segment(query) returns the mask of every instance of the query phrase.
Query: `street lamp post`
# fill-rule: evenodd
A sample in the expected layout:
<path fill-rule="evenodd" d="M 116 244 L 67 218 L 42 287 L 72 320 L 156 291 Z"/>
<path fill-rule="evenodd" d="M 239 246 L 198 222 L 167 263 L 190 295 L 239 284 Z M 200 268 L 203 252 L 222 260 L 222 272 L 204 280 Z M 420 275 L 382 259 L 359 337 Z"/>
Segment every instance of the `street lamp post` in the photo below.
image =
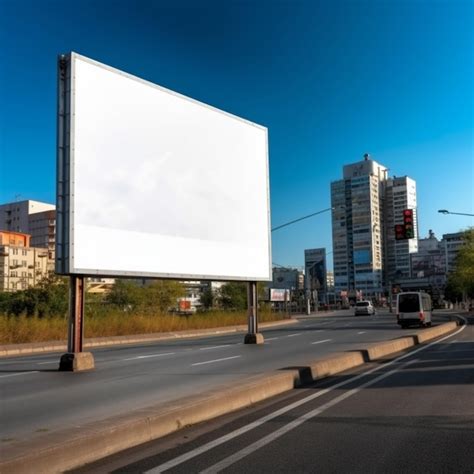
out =
<path fill-rule="evenodd" d="M 438 210 L 438 213 L 445 214 L 445 215 L 448 214 L 458 215 L 474 217 L 474 214 L 466 213 L 453 212 L 445 209 Z"/>
<path fill-rule="evenodd" d="M 271 233 L 282 228 L 288 226 L 306 219 L 332 210 L 336 208 L 330 207 L 310 214 L 293 220 L 275 227 L 271 229 Z M 310 302 L 310 293 L 308 289 L 307 288 L 305 292 L 306 300 L 306 311 L 308 315 L 311 313 Z"/>
<path fill-rule="evenodd" d="M 323 213 L 335 209 L 332 207 L 325 209 L 302 217 L 288 222 L 281 225 L 275 227 L 271 229 L 272 233 L 274 231 L 306 219 Z"/>

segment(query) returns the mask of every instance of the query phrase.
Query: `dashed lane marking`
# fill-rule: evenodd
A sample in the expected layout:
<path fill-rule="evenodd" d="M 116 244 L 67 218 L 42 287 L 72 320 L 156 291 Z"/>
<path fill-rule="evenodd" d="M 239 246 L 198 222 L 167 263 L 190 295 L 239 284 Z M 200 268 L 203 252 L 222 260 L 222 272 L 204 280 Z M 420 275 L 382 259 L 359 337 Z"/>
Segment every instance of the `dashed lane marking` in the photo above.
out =
<path fill-rule="evenodd" d="M 230 360 L 232 359 L 239 358 L 242 356 L 238 355 L 240 356 L 235 356 L 218 359 L 207 361 L 191 364 L 191 366 L 197 366 L 202 365 L 219 362 L 222 361 Z"/>
<path fill-rule="evenodd" d="M 315 344 L 319 344 L 332 341 L 332 339 L 327 339 L 325 340 L 317 341 L 310 343 L 314 345 Z"/>

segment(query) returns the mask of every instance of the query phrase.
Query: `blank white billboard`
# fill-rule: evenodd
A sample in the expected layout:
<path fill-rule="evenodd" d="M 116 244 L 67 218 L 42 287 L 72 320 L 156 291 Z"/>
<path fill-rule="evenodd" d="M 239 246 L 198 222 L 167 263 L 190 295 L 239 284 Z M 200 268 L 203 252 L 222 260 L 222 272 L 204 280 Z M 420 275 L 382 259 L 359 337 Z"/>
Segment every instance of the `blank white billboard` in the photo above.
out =
<path fill-rule="evenodd" d="M 235 280 L 271 280 L 271 262 L 268 154 L 267 129 L 194 100 L 71 52 L 60 65 L 58 145 L 58 221 L 57 272 L 67 274 L 130 276 Z"/>

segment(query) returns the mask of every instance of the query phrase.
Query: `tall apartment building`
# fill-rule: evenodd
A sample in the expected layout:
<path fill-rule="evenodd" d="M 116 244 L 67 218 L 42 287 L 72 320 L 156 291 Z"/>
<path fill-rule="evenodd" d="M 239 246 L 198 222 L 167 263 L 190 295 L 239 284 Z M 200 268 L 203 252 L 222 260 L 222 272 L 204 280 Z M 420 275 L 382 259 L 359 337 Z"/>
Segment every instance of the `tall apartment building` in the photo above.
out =
<path fill-rule="evenodd" d="M 346 291 L 350 292 L 361 291 L 364 297 L 379 297 L 383 292 L 383 257 L 384 217 L 383 208 L 384 186 L 387 179 L 388 169 L 373 160 L 366 154 L 363 161 L 344 166 L 343 171 L 343 179 L 331 183 L 332 226 L 334 269 L 334 283 L 336 295 Z"/>
<path fill-rule="evenodd" d="M 388 284 L 402 278 L 408 278 L 412 276 L 411 259 L 411 255 L 418 252 L 417 198 L 416 191 L 416 182 L 405 175 L 404 177 L 398 177 L 388 178 L 385 183 L 385 193 L 384 197 L 385 217 L 385 282 Z M 413 214 L 414 238 L 405 240 L 395 240 L 395 226 L 403 223 L 403 211 L 407 209 L 413 210 Z"/>
<path fill-rule="evenodd" d="M 56 216 L 56 210 L 48 210 L 35 213 L 29 215 L 29 232 L 31 235 L 31 247 L 38 247 L 47 248 L 49 252 L 49 258 L 54 261 L 55 251 Z"/>
<path fill-rule="evenodd" d="M 465 233 L 461 232 L 458 232 L 456 233 L 444 234 L 442 239 L 441 244 L 445 258 L 445 263 L 446 273 L 452 272 L 455 268 L 456 257 L 461 246 L 465 245 L 463 238 Z"/>
<path fill-rule="evenodd" d="M 30 247 L 30 236 L 27 234 L 5 231 L 0 231 L 0 292 L 22 290 L 35 285 L 48 274 L 48 272 L 51 267 L 51 262 L 47 249 Z"/>
<path fill-rule="evenodd" d="M 412 277 L 411 256 L 418 251 L 418 236 L 417 213 L 416 182 L 408 177 L 389 177 L 387 168 L 373 160 L 366 154 L 363 161 L 344 166 L 342 180 L 331 183 L 332 222 L 334 261 L 335 294 L 346 291 L 350 293 L 362 292 L 363 297 L 378 298 L 393 283 L 398 279 Z M 403 223 L 403 212 L 407 209 L 413 209 L 414 238 L 405 240 L 395 240 L 395 226 Z"/>
<path fill-rule="evenodd" d="M 38 247 L 47 248 L 50 253 L 49 258 L 54 261 L 56 220 L 55 211 L 55 206 L 51 204 L 30 200 L 21 201 L 0 205 L 0 230 L 31 234 L 31 247 Z"/>

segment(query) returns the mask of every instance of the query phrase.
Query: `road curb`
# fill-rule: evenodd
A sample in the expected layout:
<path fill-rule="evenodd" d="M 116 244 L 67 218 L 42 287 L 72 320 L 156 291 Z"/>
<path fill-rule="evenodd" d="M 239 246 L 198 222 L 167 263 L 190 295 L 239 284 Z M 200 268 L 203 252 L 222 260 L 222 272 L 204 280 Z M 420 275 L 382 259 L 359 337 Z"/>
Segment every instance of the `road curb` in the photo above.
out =
<path fill-rule="evenodd" d="M 0 472 L 20 474 L 27 473 L 57 473 L 86 464 L 123 450 L 164 436 L 185 427 L 229 413 L 293 389 L 298 386 L 324 378 L 407 349 L 453 331 L 458 326 L 454 321 L 420 331 L 409 336 L 371 345 L 354 351 L 339 353 L 317 360 L 304 367 L 289 367 L 281 370 L 253 376 L 245 380 L 197 395 L 139 410 L 109 419 L 44 435 L 39 438 L 19 441 L 8 446 L 4 444 L 2 448 L 2 460 L 0 464 Z"/>
<path fill-rule="evenodd" d="M 169 340 L 192 338 L 206 336 L 215 336 L 242 332 L 246 332 L 248 328 L 247 325 L 239 325 L 235 326 L 231 326 L 208 329 L 203 329 L 188 331 L 179 331 L 175 332 L 120 336 L 116 336 L 96 338 L 89 338 L 85 340 L 84 348 L 87 349 L 120 345 L 147 343 Z M 20 356 L 32 354 L 56 352 L 64 352 L 68 349 L 66 342 L 60 341 L 50 341 L 41 343 L 32 343 L 18 344 L 0 345 L 0 357 Z M 280 321 L 261 323 L 258 326 L 263 329 L 270 328 L 297 323 L 297 319 L 286 319 Z"/>

